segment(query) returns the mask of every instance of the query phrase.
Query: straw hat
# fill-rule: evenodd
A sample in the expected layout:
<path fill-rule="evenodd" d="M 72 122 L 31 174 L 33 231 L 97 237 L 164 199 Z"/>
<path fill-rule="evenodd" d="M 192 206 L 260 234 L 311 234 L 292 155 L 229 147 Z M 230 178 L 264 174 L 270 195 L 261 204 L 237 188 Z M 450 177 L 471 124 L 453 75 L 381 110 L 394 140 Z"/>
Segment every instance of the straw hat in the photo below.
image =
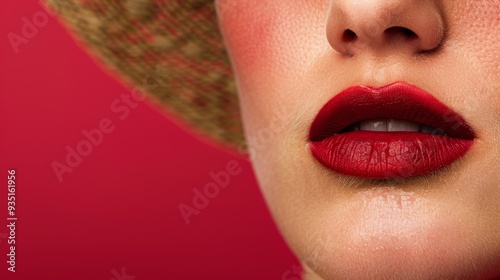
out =
<path fill-rule="evenodd" d="M 47 0 L 48 5 L 77 36 L 99 60 L 136 86 L 144 89 L 177 118 L 181 119 L 196 131 L 221 143 L 241 149 L 244 143 L 235 83 L 230 64 L 218 26 L 214 1 L 206 0 Z"/>

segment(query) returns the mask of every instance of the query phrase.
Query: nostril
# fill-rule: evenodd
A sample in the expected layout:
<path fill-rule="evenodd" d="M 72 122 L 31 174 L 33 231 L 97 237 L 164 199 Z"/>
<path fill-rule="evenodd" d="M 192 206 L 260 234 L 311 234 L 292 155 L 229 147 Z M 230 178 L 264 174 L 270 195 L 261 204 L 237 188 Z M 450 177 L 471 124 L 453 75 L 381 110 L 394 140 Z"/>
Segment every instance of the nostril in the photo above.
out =
<path fill-rule="evenodd" d="M 349 29 L 346 29 L 343 34 L 342 39 L 343 42 L 352 42 L 356 41 L 358 37 L 356 33 Z"/>
<path fill-rule="evenodd" d="M 418 35 L 416 33 L 409 29 L 404 27 L 395 26 L 387 29 L 384 32 L 385 35 L 389 37 L 402 37 L 410 39 L 414 39 L 418 38 Z"/>

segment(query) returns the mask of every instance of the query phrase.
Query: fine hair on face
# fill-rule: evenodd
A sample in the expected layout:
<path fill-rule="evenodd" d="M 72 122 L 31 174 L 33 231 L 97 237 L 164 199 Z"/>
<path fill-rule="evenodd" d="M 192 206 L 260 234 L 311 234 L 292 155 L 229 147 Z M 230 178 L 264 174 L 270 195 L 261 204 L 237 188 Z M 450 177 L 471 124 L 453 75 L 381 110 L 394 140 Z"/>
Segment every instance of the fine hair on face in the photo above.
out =
<path fill-rule="evenodd" d="M 285 240 L 302 263 L 306 279 L 496 279 L 500 274 L 500 143 L 500 0 L 312 0 L 308 1 L 244 0 L 217 0 L 216 4 L 220 26 L 236 78 L 244 128 L 250 158 L 264 197 Z"/>

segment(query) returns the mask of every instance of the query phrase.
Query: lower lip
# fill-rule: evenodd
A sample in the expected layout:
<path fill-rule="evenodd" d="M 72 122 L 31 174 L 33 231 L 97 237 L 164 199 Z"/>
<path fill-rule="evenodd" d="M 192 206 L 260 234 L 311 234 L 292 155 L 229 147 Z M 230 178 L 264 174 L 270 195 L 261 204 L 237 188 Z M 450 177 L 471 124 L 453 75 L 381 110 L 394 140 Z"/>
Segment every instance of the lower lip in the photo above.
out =
<path fill-rule="evenodd" d="M 473 140 L 469 140 L 414 132 L 383 132 L 355 131 L 332 136 L 323 140 L 310 143 L 313 155 L 324 165 L 339 173 L 359 177 L 375 179 L 384 179 L 407 178 L 429 174 L 450 164 L 466 154 L 473 144 Z"/>

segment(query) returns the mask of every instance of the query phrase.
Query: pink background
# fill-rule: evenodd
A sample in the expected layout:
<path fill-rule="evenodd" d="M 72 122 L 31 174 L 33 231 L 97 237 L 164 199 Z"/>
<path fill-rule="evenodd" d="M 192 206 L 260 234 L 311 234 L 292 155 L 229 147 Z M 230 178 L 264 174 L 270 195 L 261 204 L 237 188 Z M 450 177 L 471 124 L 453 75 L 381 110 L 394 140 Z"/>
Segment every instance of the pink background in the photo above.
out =
<path fill-rule="evenodd" d="M 10 32 L 22 36 L 23 16 L 32 21 L 34 13 L 45 12 L 36 0 L 24 1 L 6 1 L 0 11 L 0 197 L 0 279 L 100 279 L 133 280 L 122 275 L 122 267 L 127 275 L 140 279 L 296 279 L 296 261 L 280 236 L 267 210 L 248 161 L 237 155 L 217 149 L 194 137 L 174 123 L 156 106 L 142 101 L 123 121 L 110 108 L 112 103 L 131 91 L 99 67 L 78 45 L 53 16 L 25 43 L 19 45 L 17 55 L 8 38 Z M 192 204 L 193 190 L 213 181 L 208 173 L 222 171 L 232 159 L 242 167 L 242 173 L 232 177 L 229 186 L 222 190 L 199 215 L 191 217 L 191 225 L 186 225 L 178 208 L 180 203 Z M 55 161 L 65 163 L 66 147 L 76 148 L 77 144 L 86 139 L 81 130 L 96 129 L 103 118 L 109 118 L 115 127 L 71 172 L 63 174 L 63 182 L 59 181 L 51 165 Z M 17 170 L 17 253 L 16 273 L 7 272 L 7 234 L 7 169 Z"/>

